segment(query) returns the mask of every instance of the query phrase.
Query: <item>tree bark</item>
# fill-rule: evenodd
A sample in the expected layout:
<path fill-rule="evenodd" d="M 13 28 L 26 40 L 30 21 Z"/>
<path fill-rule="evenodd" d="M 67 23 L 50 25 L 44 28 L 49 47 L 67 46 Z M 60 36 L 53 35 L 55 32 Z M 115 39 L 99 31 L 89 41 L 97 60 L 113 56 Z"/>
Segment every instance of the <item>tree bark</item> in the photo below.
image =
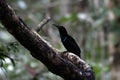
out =
<path fill-rule="evenodd" d="M 63 79 L 68 80 L 95 80 L 94 77 L 94 73 L 90 66 L 84 61 L 75 55 L 71 53 L 67 52 L 59 52 L 51 47 L 47 42 L 43 39 L 42 38 L 36 31 L 29 28 L 23 21 L 20 17 L 16 15 L 13 9 L 7 4 L 5 0 L 0 0 L 0 20 L 1 22 L 8 31 L 10 33 L 27 49 L 30 51 L 32 56 L 42 62 L 48 69 L 50 71 L 62 77 Z"/>

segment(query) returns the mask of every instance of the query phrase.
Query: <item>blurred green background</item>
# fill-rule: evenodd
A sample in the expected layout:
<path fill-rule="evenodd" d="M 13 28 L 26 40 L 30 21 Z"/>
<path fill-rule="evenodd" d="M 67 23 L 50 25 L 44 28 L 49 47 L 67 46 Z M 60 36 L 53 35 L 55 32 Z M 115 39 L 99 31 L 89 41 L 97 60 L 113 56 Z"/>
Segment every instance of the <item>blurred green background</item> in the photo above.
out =
<path fill-rule="evenodd" d="M 26 24 L 31 28 L 35 28 L 47 15 L 51 16 L 51 21 L 43 27 L 39 34 L 54 47 L 62 51 L 65 51 L 65 49 L 61 43 L 58 30 L 54 27 L 53 28 L 52 23 L 56 23 L 62 25 L 64 25 L 70 35 L 75 39 L 82 50 L 82 58 L 90 64 L 93 68 L 95 72 L 96 76 L 96 80 L 120 80 L 120 46 L 119 48 L 120 40 L 120 0 L 7 0 L 7 1 L 12 7 L 15 11 L 17 15 L 21 17 Z M 8 33 L 6 29 L 0 23 L 0 80 L 63 80 L 63 79 L 56 75 L 55 75 L 48 71 L 46 67 L 40 62 L 32 57 L 29 53 L 30 52 L 18 43 L 12 35 Z"/>

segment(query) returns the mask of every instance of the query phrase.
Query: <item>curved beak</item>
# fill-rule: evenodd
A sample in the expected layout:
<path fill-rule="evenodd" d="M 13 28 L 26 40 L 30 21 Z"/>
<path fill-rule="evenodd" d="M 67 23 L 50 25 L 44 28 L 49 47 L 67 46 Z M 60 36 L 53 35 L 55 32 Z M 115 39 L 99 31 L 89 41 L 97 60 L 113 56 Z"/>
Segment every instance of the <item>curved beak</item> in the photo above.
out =
<path fill-rule="evenodd" d="M 60 28 L 62 26 L 55 24 L 52 25 L 58 28 Z"/>

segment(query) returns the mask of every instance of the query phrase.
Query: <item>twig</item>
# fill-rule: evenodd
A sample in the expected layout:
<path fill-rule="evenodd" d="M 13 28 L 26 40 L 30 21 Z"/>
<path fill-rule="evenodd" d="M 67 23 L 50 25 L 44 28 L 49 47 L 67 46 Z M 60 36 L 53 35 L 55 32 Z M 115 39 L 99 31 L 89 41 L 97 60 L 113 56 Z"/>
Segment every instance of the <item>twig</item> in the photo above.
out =
<path fill-rule="evenodd" d="M 35 32 L 39 32 L 45 24 L 47 24 L 50 20 L 51 19 L 50 16 L 47 16 L 44 20 L 43 18 L 43 22 L 42 20 L 38 25 L 38 26 L 35 30 L 37 31 Z"/>

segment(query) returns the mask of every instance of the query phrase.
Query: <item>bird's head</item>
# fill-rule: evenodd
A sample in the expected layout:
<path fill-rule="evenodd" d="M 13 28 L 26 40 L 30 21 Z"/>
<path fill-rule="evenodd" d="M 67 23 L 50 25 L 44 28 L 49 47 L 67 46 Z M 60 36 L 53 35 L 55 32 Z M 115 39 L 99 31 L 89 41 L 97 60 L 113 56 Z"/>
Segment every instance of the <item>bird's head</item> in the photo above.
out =
<path fill-rule="evenodd" d="M 57 27 L 61 35 L 67 35 L 67 31 L 64 26 L 56 25 L 58 24 L 53 24 L 53 26 Z"/>

